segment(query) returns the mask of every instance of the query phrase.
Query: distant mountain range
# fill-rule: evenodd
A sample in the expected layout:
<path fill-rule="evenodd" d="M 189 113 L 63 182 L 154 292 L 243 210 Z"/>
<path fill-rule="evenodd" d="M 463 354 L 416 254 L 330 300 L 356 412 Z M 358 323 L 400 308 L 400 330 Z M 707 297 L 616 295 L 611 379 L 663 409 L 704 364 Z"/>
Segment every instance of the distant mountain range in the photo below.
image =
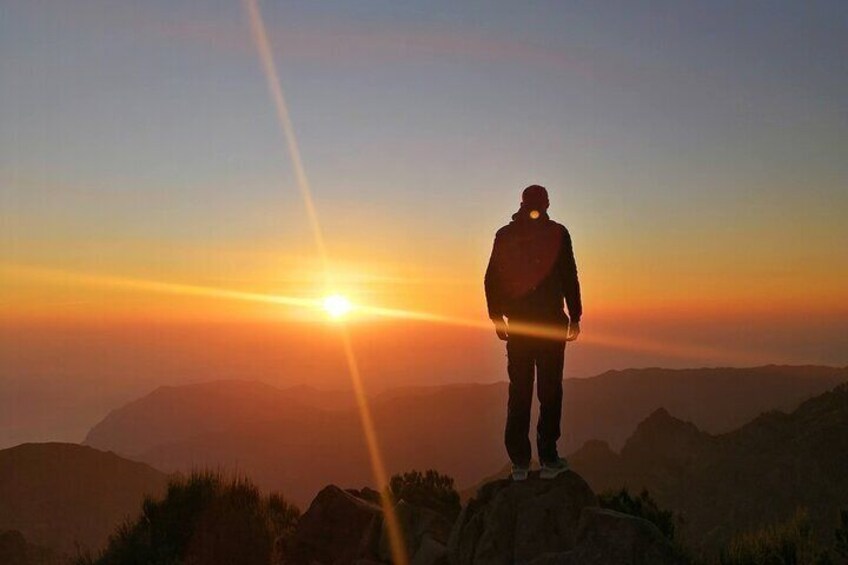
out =
<path fill-rule="evenodd" d="M 640 424 L 618 454 L 605 443 L 596 441 L 588 443 L 569 458 L 573 468 L 587 479 L 595 491 L 627 487 L 636 492 L 646 488 L 662 506 L 681 514 L 687 543 L 711 551 L 727 542 L 735 533 L 786 520 L 800 507 L 807 510 L 817 535 L 829 539 L 837 525 L 839 509 L 848 509 L 848 384 L 806 401 L 790 414 L 774 411 L 764 414 L 734 431 L 719 435 L 711 435 L 700 430 L 693 424 L 674 417 L 666 409 L 658 409 Z"/>
<path fill-rule="evenodd" d="M 326 393 L 305 387 L 280 389 L 258 382 L 224 381 L 160 389 L 111 413 L 88 433 L 85 444 L 142 461 L 167 472 L 208 466 L 245 472 L 265 488 L 279 490 L 303 506 L 327 483 L 363 485 L 372 483 L 369 462 L 353 398 L 337 392 Z M 804 400 L 848 380 L 848 368 L 767 366 L 747 369 L 726 368 L 682 370 L 648 369 L 613 371 L 591 378 L 566 380 L 562 451 L 568 453 L 592 439 L 602 440 L 617 449 L 645 417 L 661 407 L 711 433 L 727 432 L 771 409 L 791 410 Z M 433 467 L 454 477 L 459 485 L 471 485 L 506 461 L 502 440 L 507 392 L 506 383 L 396 389 L 370 399 L 370 404 L 389 473 Z"/>
<path fill-rule="evenodd" d="M 598 491 L 626 485 L 636 491 L 646 486 L 661 504 L 685 517 L 683 531 L 690 542 L 709 549 L 723 542 L 735 530 L 787 518 L 799 505 L 808 508 L 818 531 L 829 532 L 837 509 L 848 506 L 848 386 L 820 394 L 848 378 L 848 369 L 773 366 L 749 369 L 637 370 L 611 372 L 589 379 L 567 380 L 564 453 L 573 451 L 572 464 Z M 73 554 L 75 547 L 98 549 L 123 520 L 138 513 L 144 493 L 162 494 L 167 480 L 166 471 L 208 467 L 235 470 L 250 476 L 263 487 L 279 490 L 304 508 L 316 492 L 330 483 L 359 486 L 373 482 L 354 401 L 349 395 L 300 387 L 283 390 L 257 382 L 224 381 L 187 386 L 164 387 L 115 411 L 92 429 L 86 441 L 94 447 L 58 443 L 26 444 L 0 451 L 0 532 L 19 531 L 29 543 Z M 370 399 L 383 453 L 390 472 L 434 468 L 454 476 L 460 486 L 472 484 L 505 462 L 501 440 L 506 398 L 506 383 L 396 389 Z M 112 450 L 147 463 L 139 463 L 93 447 Z M 575 442 L 594 437 L 574 452 Z"/>
<path fill-rule="evenodd" d="M 108 538 L 123 521 L 139 514 L 144 494 L 162 496 L 167 482 L 167 476 L 145 464 L 127 460 L 115 454 L 76 444 L 57 443 L 23 444 L 0 451 L 0 532 L 10 530 L 20 532 L 26 541 L 73 556 L 77 548 L 94 550 L 102 547 Z"/>

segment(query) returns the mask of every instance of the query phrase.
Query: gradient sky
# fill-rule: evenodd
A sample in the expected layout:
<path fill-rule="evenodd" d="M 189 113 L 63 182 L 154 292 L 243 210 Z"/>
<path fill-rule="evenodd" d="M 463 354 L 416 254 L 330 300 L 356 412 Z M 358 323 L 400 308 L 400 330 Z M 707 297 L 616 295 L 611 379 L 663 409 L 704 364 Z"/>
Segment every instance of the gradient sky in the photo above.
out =
<path fill-rule="evenodd" d="M 844 2 L 431 2 L 263 1 L 262 7 L 340 289 L 361 302 L 485 320 L 481 280 L 494 231 L 509 219 L 524 185 L 539 182 L 551 191 L 552 215 L 571 229 L 584 288 L 587 344 L 572 355 L 576 376 L 631 364 L 848 363 L 848 5 Z M 90 341 L 69 349 L 68 335 L 99 327 L 106 347 L 139 351 L 126 337 L 126 325 L 214 321 L 227 336 L 227 322 L 278 321 L 297 333 L 302 311 L 83 284 L 70 274 L 113 276 L 303 296 L 323 294 L 315 246 L 240 1 L 4 0 L 0 20 L 0 278 L 4 336 L 0 379 L 96 375 L 110 380 L 123 371 L 88 353 Z M 499 344 L 486 337 L 456 337 L 472 350 L 473 366 L 454 353 L 443 361 L 452 373 L 436 381 L 501 379 Z M 154 381 L 179 378 L 149 357 L 137 361 L 138 374 Z M 620 340 L 649 339 L 652 349 L 644 351 L 591 341 L 591 331 Z M 261 361 L 250 372 L 239 363 L 221 373 L 269 379 Z M 178 355 L 186 368 L 203 356 L 195 351 Z M 370 328 L 368 340 L 389 339 Z"/>

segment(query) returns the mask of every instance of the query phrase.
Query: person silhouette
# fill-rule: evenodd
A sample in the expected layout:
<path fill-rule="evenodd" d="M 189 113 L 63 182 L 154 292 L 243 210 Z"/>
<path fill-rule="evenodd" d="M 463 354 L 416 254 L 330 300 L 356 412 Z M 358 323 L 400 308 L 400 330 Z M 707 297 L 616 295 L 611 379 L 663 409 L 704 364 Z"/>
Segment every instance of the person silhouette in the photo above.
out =
<path fill-rule="evenodd" d="M 547 213 L 549 202 L 547 190 L 540 185 L 530 185 L 522 193 L 520 208 L 512 217 L 512 221 L 497 231 L 484 282 L 489 317 L 494 323 L 497 336 L 506 343 L 508 361 L 509 395 L 505 435 L 505 445 L 512 464 L 512 480 L 525 480 L 529 472 L 531 457 L 531 445 L 528 437 L 535 375 L 540 406 L 537 430 L 537 452 L 541 468 L 540 477 L 548 480 L 569 469 L 566 460 L 557 454 L 557 441 L 561 435 L 562 385 L 566 341 L 574 341 L 579 336 L 582 307 L 579 282 L 570 233 L 564 226 L 551 220 Z M 564 311 L 563 300 L 568 307 L 568 316 Z"/>

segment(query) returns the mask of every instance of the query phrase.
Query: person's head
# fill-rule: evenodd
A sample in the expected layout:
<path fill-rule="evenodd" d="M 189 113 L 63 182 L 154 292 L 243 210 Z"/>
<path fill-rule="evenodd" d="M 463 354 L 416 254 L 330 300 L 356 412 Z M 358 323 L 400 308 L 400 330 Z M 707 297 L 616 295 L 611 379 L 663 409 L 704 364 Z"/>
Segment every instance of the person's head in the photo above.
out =
<path fill-rule="evenodd" d="M 531 185 L 524 189 L 522 193 L 521 208 L 527 211 L 531 218 L 535 219 L 546 212 L 549 206 L 549 202 L 547 190 L 543 186 L 537 185 Z"/>

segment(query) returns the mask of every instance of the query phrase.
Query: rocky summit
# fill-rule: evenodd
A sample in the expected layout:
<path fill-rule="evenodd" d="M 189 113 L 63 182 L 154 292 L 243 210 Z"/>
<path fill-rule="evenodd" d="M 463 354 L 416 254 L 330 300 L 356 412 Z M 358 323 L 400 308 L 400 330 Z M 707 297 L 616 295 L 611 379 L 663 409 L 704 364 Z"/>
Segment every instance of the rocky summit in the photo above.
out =
<path fill-rule="evenodd" d="M 586 482 L 574 472 L 567 472 L 552 480 L 541 480 L 536 472 L 526 481 L 496 480 L 484 484 L 452 525 L 442 514 L 400 500 L 395 507 L 404 533 L 410 564 L 418 565 L 676 565 L 680 562 L 673 546 L 654 524 L 640 518 L 600 508 L 596 496 Z M 316 565 L 383 564 L 391 562 L 378 495 L 374 490 L 345 490 L 331 485 L 321 491 L 302 518 L 290 546 L 284 549 L 287 563 Z"/>
<path fill-rule="evenodd" d="M 674 548 L 655 525 L 643 519 L 599 508 L 596 496 L 586 482 L 574 472 L 567 472 L 552 480 L 542 480 L 534 473 L 527 481 L 516 482 L 506 479 L 490 482 L 482 486 L 475 497 L 468 502 L 454 526 L 449 543 L 449 561 L 455 565 L 669 565 L 679 563 Z"/>
<path fill-rule="evenodd" d="M 310 565 L 318 564 L 327 565 L 382 563 L 391 563 L 390 545 L 384 526 L 383 512 L 379 503 L 379 493 L 370 489 L 344 490 L 331 484 L 320 492 L 302 517 L 289 547 L 282 549 L 286 563 Z M 428 508 L 416 506 L 400 499 L 395 506 L 395 512 L 404 534 L 406 549 L 412 564 L 419 565 L 447 564 L 447 543 L 451 528 L 450 520 Z"/>

